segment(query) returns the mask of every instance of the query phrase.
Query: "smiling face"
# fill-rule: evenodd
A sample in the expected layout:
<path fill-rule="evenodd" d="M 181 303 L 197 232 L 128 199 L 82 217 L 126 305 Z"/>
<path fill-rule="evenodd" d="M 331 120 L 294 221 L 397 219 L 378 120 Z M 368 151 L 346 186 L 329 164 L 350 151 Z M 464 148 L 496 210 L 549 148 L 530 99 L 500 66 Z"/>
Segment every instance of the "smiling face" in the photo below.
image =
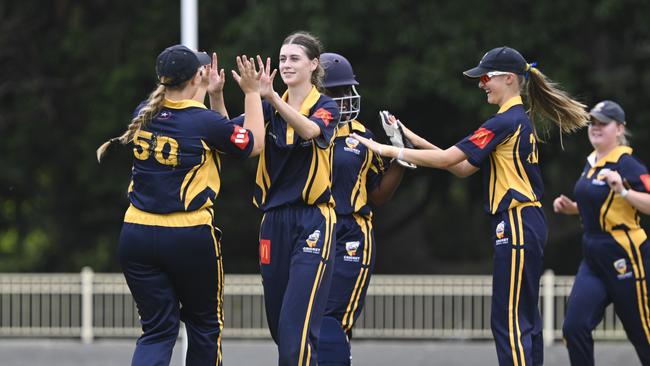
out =
<path fill-rule="evenodd" d="M 619 136 L 624 133 L 624 126 L 614 121 L 606 122 L 600 121 L 591 115 L 588 130 L 588 136 L 591 143 L 595 150 L 606 153 L 610 151 L 619 145 Z"/>
<path fill-rule="evenodd" d="M 302 46 L 295 44 L 286 44 L 281 47 L 279 59 L 279 69 L 282 80 L 288 86 L 296 86 L 311 82 L 311 78 L 312 72 L 318 67 L 318 60 L 317 58 L 310 60 Z"/>
<path fill-rule="evenodd" d="M 516 75 L 511 73 L 504 73 L 506 74 L 501 74 L 490 77 L 487 75 L 483 75 L 479 80 L 478 87 L 484 90 L 487 96 L 487 102 L 490 104 L 495 104 L 500 106 L 506 102 L 511 98 L 519 94 L 519 87 Z"/>

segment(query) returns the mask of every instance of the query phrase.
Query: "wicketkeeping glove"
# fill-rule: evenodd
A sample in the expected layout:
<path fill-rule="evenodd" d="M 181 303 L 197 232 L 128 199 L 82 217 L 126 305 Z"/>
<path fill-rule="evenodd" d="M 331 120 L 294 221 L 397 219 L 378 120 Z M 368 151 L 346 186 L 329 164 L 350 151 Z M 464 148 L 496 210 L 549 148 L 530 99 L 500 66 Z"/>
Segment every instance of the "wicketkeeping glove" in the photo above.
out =
<path fill-rule="evenodd" d="M 390 123 L 389 118 L 390 112 L 384 110 L 379 112 L 379 115 L 382 122 L 382 126 L 390 140 L 392 145 L 397 147 L 404 148 L 414 148 L 414 146 L 408 138 L 404 134 L 402 126 L 400 121 L 398 120 L 394 123 Z M 410 169 L 415 169 L 417 166 L 414 164 L 398 159 L 397 160 L 398 163 L 403 166 Z"/>

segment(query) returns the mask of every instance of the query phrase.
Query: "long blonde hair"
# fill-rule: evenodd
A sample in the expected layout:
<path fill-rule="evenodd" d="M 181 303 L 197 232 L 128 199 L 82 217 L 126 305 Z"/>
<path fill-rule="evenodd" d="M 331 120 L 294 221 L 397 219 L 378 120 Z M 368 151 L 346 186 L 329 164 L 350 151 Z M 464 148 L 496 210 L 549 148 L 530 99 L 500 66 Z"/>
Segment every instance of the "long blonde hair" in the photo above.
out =
<path fill-rule="evenodd" d="M 558 84 L 549 79 L 538 69 L 528 63 L 526 70 L 528 76 L 526 80 L 523 76 L 519 78 L 520 84 L 523 88 L 527 97 L 529 109 L 528 113 L 532 123 L 535 125 L 535 117 L 539 117 L 543 120 L 550 121 L 557 125 L 560 131 L 560 140 L 563 133 L 572 133 L 587 125 L 590 116 L 586 110 L 586 105 L 574 99 L 565 91 L 559 88 Z"/>
<path fill-rule="evenodd" d="M 103 143 L 96 151 L 98 163 L 101 159 L 110 145 L 118 142 L 125 145 L 131 142 L 138 131 L 148 123 L 159 113 L 162 108 L 167 88 L 165 85 L 159 84 L 155 90 L 150 94 L 145 105 L 141 108 L 136 116 L 132 119 L 125 132 L 120 136 L 112 138 Z"/>

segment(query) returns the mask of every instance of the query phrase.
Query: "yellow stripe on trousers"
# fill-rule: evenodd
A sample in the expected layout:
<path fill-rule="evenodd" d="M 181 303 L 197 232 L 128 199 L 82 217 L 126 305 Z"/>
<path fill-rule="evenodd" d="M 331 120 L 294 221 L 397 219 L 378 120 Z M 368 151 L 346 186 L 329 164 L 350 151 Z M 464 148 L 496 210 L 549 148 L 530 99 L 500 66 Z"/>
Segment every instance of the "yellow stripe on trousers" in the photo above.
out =
<path fill-rule="evenodd" d="M 321 282 L 323 273 L 325 272 L 326 267 L 325 260 L 329 257 L 329 253 L 331 245 L 331 237 L 333 230 L 333 225 L 335 221 L 332 219 L 333 213 L 333 209 L 327 205 L 318 205 L 319 208 L 326 219 L 326 229 L 325 238 L 323 244 L 323 258 L 325 259 L 320 262 L 315 279 L 313 284 L 303 327 L 298 366 L 309 365 L 311 353 L 311 348 L 307 341 L 307 338 L 313 304 L 316 292 Z M 307 352 L 305 354 L 305 348 L 307 348 Z M 304 360 L 305 355 L 308 357 Z"/>
<path fill-rule="evenodd" d="M 372 253 L 372 241 L 370 233 L 372 228 L 370 220 L 367 220 L 360 216 L 354 215 L 355 220 L 360 227 L 364 236 L 364 246 L 361 271 L 359 273 L 349 302 L 343 317 L 342 322 L 343 329 L 347 332 L 352 329 L 354 322 L 354 314 L 357 310 L 363 289 L 367 280 Z"/>
<path fill-rule="evenodd" d="M 634 245 L 638 258 L 638 264 L 640 272 L 641 277 L 637 281 L 637 289 L 640 285 L 642 290 L 641 292 L 637 291 L 637 295 L 638 301 L 643 302 L 643 306 L 645 310 L 645 319 L 642 319 L 642 323 L 643 323 L 647 341 L 650 345 L 650 310 L 648 304 L 648 298 L 647 281 L 643 261 L 642 255 L 640 251 L 638 246 Z"/>
<path fill-rule="evenodd" d="M 645 275 L 645 271 L 643 265 L 643 259 L 639 247 L 635 245 L 633 241 L 628 236 L 629 246 L 624 247 L 630 259 L 635 277 L 635 286 L 640 318 L 648 343 L 650 344 L 650 321 L 649 317 L 650 311 L 648 305 L 648 295 Z M 638 263 L 636 261 L 632 251 L 633 247 L 638 259 Z"/>
<path fill-rule="evenodd" d="M 521 208 L 518 207 L 508 211 L 509 218 L 512 235 L 512 239 L 510 279 L 508 306 L 508 320 L 509 338 L 513 362 L 514 366 L 520 366 L 519 357 L 521 360 L 521 366 L 525 366 L 525 359 L 523 356 L 523 348 L 521 342 L 521 334 L 518 317 L 518 309 L 521 286 L 521 278 L 523 270 L 523 248 L 518 249 L 517 246 L 523 244 L 523 234 L 522 230 L 523 226 L 521 222 Z M 517 216 L 518 222 L 515 228 L 514 223 L 513 210 L 517 210 Z M 517 266 L 517 257 L 520 257 L 519 263 Z M 519 347 L 519 352 L 516 351 Z"/>
<path fill-rule="evenodd" d="M 517 339 L 519 350 L 520 357 L 522 366 L 525 366 L 526 364 L 523 347 L 521 340 L 522 339 L 521 330 L 519 323 L 518 314 L 519 302 L 521 295 L 521 288 L 523 280 L 522 276 L 525 260 L 525 254 L 524 250 L 523 245 L 525 245 L 523 224 L 521 211 L 524 208 L 520 206 L 516 208 L 518 223 L 518 229 L 520 237 L 519 240 L 519 244 L 520 246 L 518 250 L 520 255 L 519 262 L 519 268 L 517 290 L 515 311 L 516 327 L 517 332 L 518 336 Z"/>
<path fill-rule="evenodd" d="M 217 260 L 218 282 L 218 294 L 217 311 L 219 322 L 219 333 L 217 341 L 217 356 L 216 365 L 221 364 L 222 360 L 222 354 L 221 339 L 224 322 L 223 305 L 224 274 L 222 262 L 222 259 L 220 255 L 220 243 L 216 236 L 214 226 L 210 225 L 211 234 L 213 239 Z"/>

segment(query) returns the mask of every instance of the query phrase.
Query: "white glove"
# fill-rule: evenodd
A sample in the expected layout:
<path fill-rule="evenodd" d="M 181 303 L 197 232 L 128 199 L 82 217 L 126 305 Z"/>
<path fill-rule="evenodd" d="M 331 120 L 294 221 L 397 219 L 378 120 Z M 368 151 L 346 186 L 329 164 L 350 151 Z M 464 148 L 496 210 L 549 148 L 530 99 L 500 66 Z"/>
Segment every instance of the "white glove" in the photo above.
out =
<path fill-rule="evenodd" d="M 403 135 L 403 130 L 401 126 L 401 122 L 397 119 L 395 123 L 391 123 L 389 119 L 390 112 L 384 110 L 379 112 L 379 115 L 382 122 L 382 126 L 390 140 L 392 145 L 401 148 L 407 147 L 408 148 L 413 148 L 413 144 Z M 414 164 L 398 159 L 397 160 L 398 163 L 403 166 L 410 169 L 415 169 L 417 166 Z"/>

